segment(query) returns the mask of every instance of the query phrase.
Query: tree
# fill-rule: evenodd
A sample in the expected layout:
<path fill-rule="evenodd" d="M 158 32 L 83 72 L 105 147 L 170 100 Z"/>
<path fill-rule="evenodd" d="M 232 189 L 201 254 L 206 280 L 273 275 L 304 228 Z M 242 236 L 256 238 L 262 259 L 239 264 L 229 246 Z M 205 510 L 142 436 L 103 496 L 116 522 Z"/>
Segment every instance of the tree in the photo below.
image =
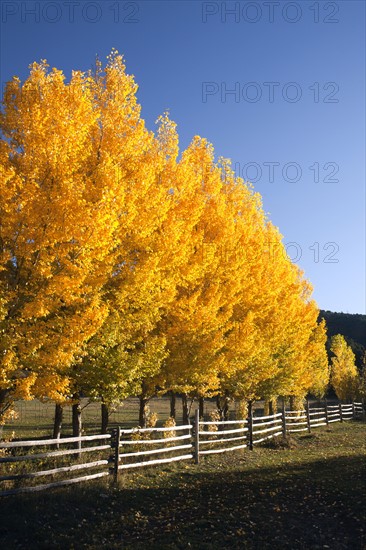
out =
<path fill-rule="evenodd" d="M 232 330 L 228 333 L 227 345 L 230 369 L 223 377 L 223 386 L 232 395 L 239 399 L 250 401 L 261 398 L 273 403 L 279 395 L 286 396 L 291 395 L 303 398 L 311 388 L 317 386 L 317 390 L 325 389 L 328 378 L 328 371 L 325 347 L 325 327 L 317 324 L 318 309 L 311 299 L 311 288 L 300 270 L 289 259 L 282 243 L 282 238 L 277 229 L 261 215 L 254 226 L 257 230 L 255 241 L 257 254 L 251 256 L 255 259 L 244 277 L 238 301 L 234 309 Z M 247 245 L 244 250 L 250 250 Z"/>
<path fill-rule="evenodd" d="M 176 297 L 160 325 L 161 332 L 166 335 L 169 354 L 161 372 L 167 389 L 182 393 L 184 420 L 188 417 L 187 396 L 202 398 L 216 393 L 219 386 L 219 374 L 223 367 L 224 358 L 223 351 L 228 322 L 231 316 L 233 297 L 239 288 L 240 282 L 237 278 L 235 245 L 240 236 L 236 229 L 236 222 L 233 207 L 232 189 L 235 185 L 232 172 L 227 162 L 222 158 L 218 164 L 214 162 L 213 148 L 207 141 L 196 137 L 182 156 L 178 169 L 178 191 L 188 206 L 188 217 L 192 222 L 190 230 L 189 256 L 186 264 L 182 269 Z"/>
<path fill-rule="evenodd" d="M 366 351 L 365 351 L 362 357 L 362 361 L 360 377 L 359 378 L 359 394 L 360 398 L 364 401 L 366 400 Z"/>
<path fill-rule="evenodd" d="M 156 135 L 146 129 L 136 97 L 137 87 L 132 76 L 127 75 L 122 57 L 113 50 L 104 69 L 98 59 L 94 73 L 74 71 L 68 84 L 60 70 L 49 70 L 46 62 L 32 64 L 29 78 L 22 84 L 16 77 L 7 85 L 0 122 L 0 416 L 16 397 L 50 399 L 56 402 L 55 435 L 59 434 L 63 403 L 73 401 L 74 435 L 81 433 L 80 394 L 102 400 L 103 432 L 107 428 L 109 406 L 132 393 L 140 397 L 140 423 L 144 422 L 146 403 L 157 392 L 179 392 L 183 394 L 185 421 L 188 414 L 187 398 L 217 395 L 224 415 L 230 397 L 251 401 L 261 396 L 270 401 L 280 395 L 302 396 L 311 389 L 320 393 L 326 384 L 328 372 L 324 352 L 325 326 L 317 323 L 318 308 L 311 298 L 311 287 L 285 253 L 281 235 L 264 214 L 259 194 L 235 175 L 227 159 L 215 161 L 213 146 L 198 135 L 179 157 L 177 127 L 166 112 L 159 118 Z"/>
<path fill-rule="evenodd" d="M 108 316 L 108 302 L 104 299 L 105 288 L 118 264 L 122 242 L 120 228 L 124 226 L 126 235 L 133 231 L 139 214 L 137 206 L 143 200 L 145 192 L 143 177 L 150 172 L 149 163 L 141 163 L 151 138 L 140 118 L 140 109 L 135 96 L 137 88 L 132 77 L 126 75 L 122 58 L 113 51 L 104 73 L 99 62 L 95 75 L 74 71 L 68 85 L 61 71 L 48 69 L 46 62 L 32 64 L 29 77 L 23 84 L 15 77 L 6 87 L 0 123 L 1 134 L 0 149 L 0 326 L 0 387 L 4 405 L 16 397 L 30 398 L 34 396 L 58 401 L 77 392 L 72 383 L 75 370 L 86 351 L 86 344 L 99 330 Z"/>
<path fill-rule="evenodd" d="M 328 351 L 330 357 L 330 341 L 331 337 L 337 334 L 341 334 L 345 337 L 347 344 L 351 346 L 352 350 L 355 354 L 356 358 L 356 364 L 359 370 L 362 366 L 362 358 L 366 348 L 366 315 L 335 312 L 320 310 L 319 317 L 325 319 L 327 325 L 328 341 Z"/>
<path fill-rule="evenodd" d="M 157 386 L 163 387 L 164 383 L 159 374 L 162 361 L 168 354 L 165 348 L 165 335 L 157 330 L 158 324 L 175 298 L 176 288 L 182 277 L 182 270 L 186 268 L 190 246 L 190 227 L 195 221 L 197 208 L 192 202 L 190 211 L 187 196 L 190 183 L 184 186 L 182 194 L 179 188 L 179 171 L 177 167 L 178 141 L 175 125 L 165 113 L 158 121 L 157 138 L 151 139 L 139 166 L 146 172 L 136 179 L 136 185 L 143 183 L 144 194 L 140 201 L 135 197 L 138 217 L 134 226 L 126 231 L 125 224 L 120 227 L 122 245 L 119 252 L 118 262 L 106 287 L 105 298 L 108 302 L 110 314 L 101 330 L 89 343 L 87 356 L 84 360 L 84 369 L 79 381 L 88 393 L 101 397 L 105 406 L 117 399 L 118 394 L 120 399 L 132 393 L 140 396 L 140 407 L 139 422 L 144 424 L 145 408 L 150 398 L 155 394 Z"/>
<path fill-rule="evenodd" d="M 351 348 L 347 344 L 343 335 L 337 334 L 332 337 L 331 342 L 331 351 L 333 354 L 331 368 L 331 383 L 335 391 L 338 398 L 343 401 L 352 401 L 357 395 L 359 380 L 357 368 L 355 364 L 355 356 Z"/>

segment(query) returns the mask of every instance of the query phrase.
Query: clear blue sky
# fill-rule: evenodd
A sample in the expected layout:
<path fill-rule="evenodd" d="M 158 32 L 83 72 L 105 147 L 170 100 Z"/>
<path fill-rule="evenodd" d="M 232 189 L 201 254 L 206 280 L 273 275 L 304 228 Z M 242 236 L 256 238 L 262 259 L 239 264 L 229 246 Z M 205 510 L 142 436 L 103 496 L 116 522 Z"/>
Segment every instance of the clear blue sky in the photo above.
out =
<path fill-rule="evenodd" d="M 38 1 L 2 1 L 1 6 L 1 84 L 15 75 L 25 78 L 31 62 L 45 58 L 69 77 L 72 69 L 86 70 L 93 65 L 96 53 L 103 59 L 114 46 L 125 56 L 128 72 L 134 74 L 140 87 L 138 94 L 148 127 L 152 129 L 159 114 L 168 109 L 178 125 L 181 147 L 185 147 L 196 133 L 213 142 L 217 156 L 231 157 L 238 173 L 255 182 L 255 189 L 262 194 L 265 210 L 280 229 L 289 254 L 304 270 L 314 287 L 314 296 L 320 308 L 336 311 L 365 313 L 365 2 L 352 0 L 332 2 L 299 0 L 295 2 L 269 1 L 220 2 L 180 1 Z"/>

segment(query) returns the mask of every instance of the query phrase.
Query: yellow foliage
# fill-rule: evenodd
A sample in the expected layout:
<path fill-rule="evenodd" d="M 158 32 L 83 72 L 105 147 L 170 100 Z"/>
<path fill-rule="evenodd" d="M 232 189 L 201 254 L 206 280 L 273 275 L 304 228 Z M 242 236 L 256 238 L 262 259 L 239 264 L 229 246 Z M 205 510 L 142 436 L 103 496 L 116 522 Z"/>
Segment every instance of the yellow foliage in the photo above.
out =
<path fill-rule="evenodd" d="M 174 418 L 173 417 L 169 417 L 167 421 L 163 424 L 164 427 L 171 428 L 175 426 L 176 424 L 176 422 Z M 174 430 L 170 430 L 163 432 L 163 437 L 168 439 L 176 437 L 176 433 L 178 433 Z"/>
<path fill-rule="evenodd" d="M 357 396 L 359 385 L 359 377 L 356 365 L 355 364 L 355 356 L 350 346 L 346 342 L 344 338 L 340 333 L 331 338 L 331 350 L 334 355 L 332 358 L 331 371 L 331 383 L 336 393 L 337 397 L 341 400 L 352 401 Z"/>
<path fill-rule="evenodd" d="M 168 389 L 197 396 L 210 396 L 222 392 L 239 399 L 274 398 L 279 395 L 304 396 L 309 389 L 321 395 L 328 382 L 324 324 L 317 325 L 318 308 L 311 298 L 311 286 L 285 253 L 281 235 L 264 214 L 259 194 L 234 174 L 229 160 L 222 158 L 215 161 L 213 145 L 197 135 L 179 156 L 177 128 L 167 112 L 158 118 L 156 135 L 146 129 L 136 96 L 137 83 L 127 74 L 123 58 L 113 49 L 104 68 L 98 59 L 94 73 L 74 71 L 68 83 L 60 70 L 50 69 L 45 61 L 31 64 L 29 77 L 22 83 L 16 76 L 6 85 L 0 123 L 0 341 L 0 389 L 13 397 L 51 399 L 59 403 L 80 390 L 109 404 L 132 394 L 148 397 Z"/>

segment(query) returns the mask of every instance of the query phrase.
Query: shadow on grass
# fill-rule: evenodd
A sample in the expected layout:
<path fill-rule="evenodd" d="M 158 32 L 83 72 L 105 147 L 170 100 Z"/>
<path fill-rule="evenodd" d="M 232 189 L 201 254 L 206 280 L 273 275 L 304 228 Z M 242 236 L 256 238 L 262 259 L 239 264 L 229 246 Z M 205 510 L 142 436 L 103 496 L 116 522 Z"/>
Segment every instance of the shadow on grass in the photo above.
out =
<path fill-rule="evenodd" d="M 159 472 L 155 468 L 145 472 L 144 482 L 151 480 L 151 488 L 138 488 L 108 487 L 102 484 L 55 491 L 47 494 L 28 495 L 0 500 L 2 510 L 0 522 L 0 546 L 4 548 L 48 549 L 52 548 L 155 549 L 172 548 L 219 549 L 320 549 L 324 548 L 362 550 L 366 549 L 366 472 L 364 456 L 353 456 L 312 462 L 291 467 L 277 466 L 248 471 L 241 464 L 222 472 L 203 472 L 200 467 L 191 466 L 185 470 L 166 468 Z"/>

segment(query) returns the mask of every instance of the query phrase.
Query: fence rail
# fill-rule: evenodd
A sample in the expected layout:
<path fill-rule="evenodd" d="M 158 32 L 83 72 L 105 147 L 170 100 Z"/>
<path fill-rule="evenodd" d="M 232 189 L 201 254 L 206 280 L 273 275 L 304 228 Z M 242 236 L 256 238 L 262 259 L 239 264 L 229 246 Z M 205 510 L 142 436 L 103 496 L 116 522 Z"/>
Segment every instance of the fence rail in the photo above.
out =
<path fill-rule="evenodd" d="M 8 473 L 0 476 L 0 481 L 7 485 L 11 482 L 14 487 L 0 491 L 0 496 L 14 495 L 19 493 L 40 491 L 56 487 L 60 487 L 107 476 L 109 472 L 106 468 L 109 463 L 109 455 L 111 448 L 111 434 L 97 435 L 26 441 L 0 442 L 0 451 L 4 450 L 0 458 L 0 463 L 8 468 Z M 44 468 L 44 460 L 48 464 L 58 458 L 68 457 L 74 455 L 83 462 L 76 464 L 70 464 L 29 471 L 18 473 L 11 473 L 12 464 L 20 462 L 41 461 L 39 468 Z M 47 476 L 58 476 L 62 474 L 84 470 L 92 470 L 97 468 L 102 470 L 79 477 L 73 477 L 33 486 L 23 486 L 21 481 Z M 69 448 L 53 451 L 53 450 L 40 453 L 33 453 L 32 450 L 41 447 L 55 447 L 73 445 L 77 448 Z M 107 444 L 90 446 L 90 442 L 99 442 L 103 439 Z M 101 456 L 102 451 L 108 451 L 108 456 L 104 457 Z M 99 456 L 94 459 L 90 460 L 89 456 L 95 456 L 97 452 Z M 25 454 L 16 454 L 19 452 L 24 453 L 24 449 L 29 451 Z M 87 447 L 81 446 L 85 442 L 89 443 Z M 88 459 L 83 457 L 88 453 Z"/>
<path fill-rule="evenodd" d="M 363 403 L 329 405 L 325 403 L 324 407 L 309 407 L 308 402 L 306 408 L 295 411 L 284 411 L 272 415 L 260 416 L 250 416 L 247 420 L 204 421 L 200 420 L 196 411 L 195 425 L 198 426 L 195 444 L 195 460 L 198 464 L 200 456 L 228 452 L 246 448 L 252 449 L 253 446 L 281 435 L 299 432 L 310 431 L 314 428 L 328 425 L 333 422 L 349 420 L 363 414 Z M 236 423 L 243 426 L 238 429 L 226 430 L 227 425 Z M 233 433 L 244 434 L 237 437 L 225 437 Z M 243 444 L 237 445 L 232 443 L 241 439 Z M 205 447 L 201 451 L 201 446 Z"/>
<path fill-rule="evenodd" d="M 249 448 L 278 436 L 307 431 L 336 422 L 348 421 L 365 415 L 364 405 L 360 403 L 329 405 L 325 402 L 324 407 L 310 407 L 308 402 L 305 409 L 294 411 L 286 411 L 284 407 L 281 412 L 272 415 L 258 416 L 249 415 L 247 419 L 237 420 L 209 421 L 201 420 L 197 409 L 194 425 L 188 424 L 181 426 L 125 429 L 117 428 L 113 433 L 74 437 L 7 442 L 0 442 L 0 464 L 9 471 L 1 472 L 0 481 L 0 496 L 14 495 L 19 493 L 41 491 L 114 475 L 115 480 L 123 470 L 165 464 L 193 459 L 198 463 L 201 456 L 229 452 Z M 24 485 L 24 481 L 51 476 L 51 482 L 38 485 Z M 86 469 L 87 475 L 57 479 L 60 475 L 73 474 Z M 20 473 L 14 473 L 13 465 L 18 462 L 25 463 Z M 55 464 L 57 460 L 76 459 L 74 464 Z M 44 452 L 32 452 L 40 447 L 45 447 Z M 57 446 L 57 450 L 48 450 L 54 446 Z M 38 469 L 34 461 L 39 461 Z M 44 460 L 49 468 L 45 468 Z"/>
<path fill-rule="evenodd" d="M 204 421 L 199 419 L 199 411 L 196 409 L 195 418 L 195 462 L 198 463 L 200 456 L 232 451 L 246 448 L 248 446 L 247 442 L 248 436 L 249 427 L 249 419 L 237 420 L 213 421 Z M 200 445 L 211 446 L 200 451 Z M 236 442 L 241 441 L 244 443 L 232 445 L 232 442 Z M 227 429 L 234 425 L 241 427 L 231 429 Z M 229 447 L 222 446 L 230 443 Z M 231 434 L 237 434 L 232 437 Z"/>
<path fill-rule="evenodd" d="M 312 428 L 329 425 L 330 423 L 347 420 L 363 415 L 363 404 L 355 402 L 351 404 L 345 404 L 329 405 L 325 403 L 324 407 L 309 407 L 309 404 L 303 411 L 286 411 L 285 414 L 286 432 L 290 433 L 294 433 L 302 431 L 311 431 Z M 306 414 L 297 414 L 304 412 Z"/>
<path fill-rule="evenodd" d="M 258 444 L 266 440 L 272 439 L 272 438 L 277 436 L 282 435 L 283 431 L 282 418 L 282 413 L 275 414 L 277 415 L 272 415 L 272 419 L 268 421 L 260 421 L 263 419 L 253 417 L 253 426 L 252 445 Z M 262 436 L 258 440 L 257 438 L 258 434 Z M 269 434 L 263 436 L 262 434 Z M 265 429 L 262 429 L 264 425 Z"/>
<path fill-rule="evenodd" d="M 193 458 L 193 452 L 187 452 L 183 455 L 176 455 L 176 451 L 189 450 L 193 450 L 192 437 L 192 425 L 188 425 L 157 428 L 147 428 L 122 430 L 118 428 L 118 436 L 115 445 L 115 461 L 114 474 L 116 478 L 120 470 L 135 468 L 159 464 L 164 464 Z M 136 458 L 152 456 L 150 455 L 161 455 L 156 459 L 149 459 L 139 462 L 135 460 Z M 126 452 L 121 453 L 120 449 L 126 446 Z M 171 442 L 177 442 L 177 441 L 184 444 L 175 444 L 171 445 Z M 181 435 L 176 435 L 177 432 L 188 432 Z M 154 449 L 150 449 L 151 444 L 157 447 Z M 160 457 L 167 454 L 171 456 L 164 458 Z M 130 439 L 123 439 L 127 436 Z M 152 436 L 152 439 L 145 438 Z M 137 450 L 132 448 L 136 446 Z M 148 448 L 144 448 L 147 444 Z M 120 463 L 123 458 L 123 463 Z"/>

